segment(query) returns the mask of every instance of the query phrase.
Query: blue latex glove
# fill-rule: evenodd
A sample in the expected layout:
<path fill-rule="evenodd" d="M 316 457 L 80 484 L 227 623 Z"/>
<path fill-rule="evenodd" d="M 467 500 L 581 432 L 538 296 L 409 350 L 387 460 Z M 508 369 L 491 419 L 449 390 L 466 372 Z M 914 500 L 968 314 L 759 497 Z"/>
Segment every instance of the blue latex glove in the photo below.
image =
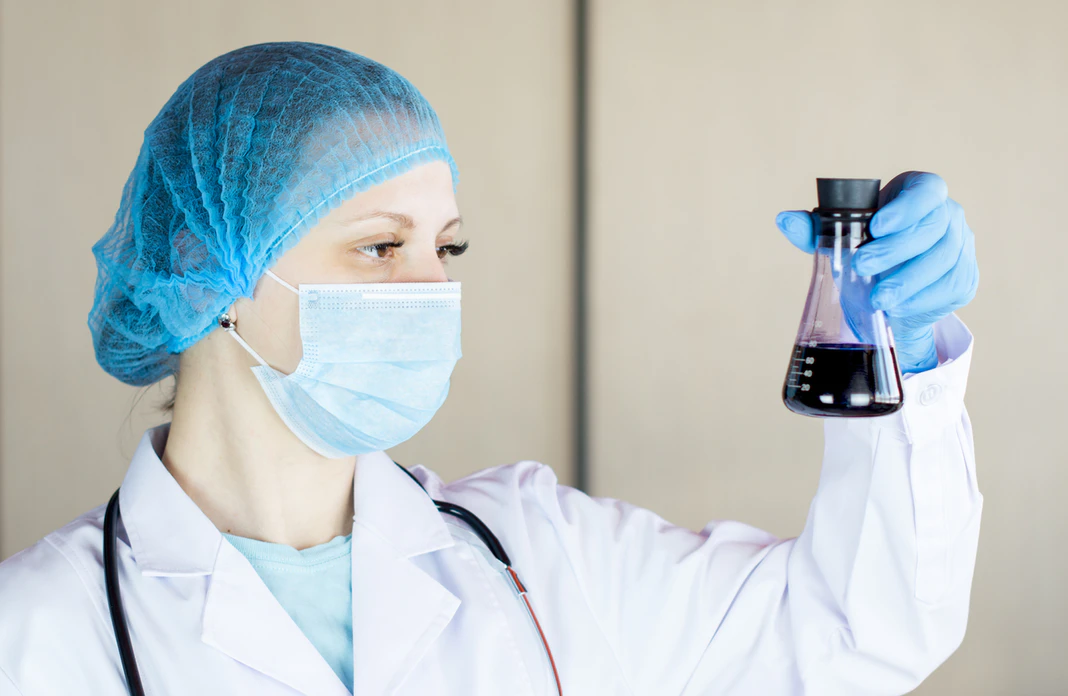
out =
<path fill-rule="evenodd" d="M 962 206 L 948 197 L 947 185 L 939 175 L 922 172 L 905 172 L 892 179 L 879 193 L 880 208 L 872 218 L 870 229 L 873 239 L 854 254 L 853 265 L 858 274 L 877 276 L 872 292 L 872 306 L 885 311 L 894 336 L 899 365 L 903 373 L 925 371 L 938 365 L 932 327 L 937 321 L 971 301 L 976 292 L 979 278 L 973 234 L 966 222 Z M 810 254 L 816 249 L 813 228 L 808 211 L 784 211 L 776 217 L 776 225 L 794 245 Z"/>

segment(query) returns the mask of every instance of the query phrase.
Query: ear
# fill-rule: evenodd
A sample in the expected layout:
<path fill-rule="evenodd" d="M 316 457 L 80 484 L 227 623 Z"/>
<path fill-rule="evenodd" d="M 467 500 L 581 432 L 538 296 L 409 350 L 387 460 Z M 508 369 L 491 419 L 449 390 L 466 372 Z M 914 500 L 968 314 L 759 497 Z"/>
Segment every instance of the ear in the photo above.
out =
<path fill-rule="evenodd" d="M 229 307 L 225 311 L 229 316 L 234 325 L 237 325 L 239 318 L 252 300 L 249 298 L 239 297 L 231 303 Z"/>
<path fill-rule="evenodd" d="M 235 302 L 225 309 L 220 314 L 216 319 L 218 325 L 224 329 L 229 329 L 237 324 L 237 303 Z"/>

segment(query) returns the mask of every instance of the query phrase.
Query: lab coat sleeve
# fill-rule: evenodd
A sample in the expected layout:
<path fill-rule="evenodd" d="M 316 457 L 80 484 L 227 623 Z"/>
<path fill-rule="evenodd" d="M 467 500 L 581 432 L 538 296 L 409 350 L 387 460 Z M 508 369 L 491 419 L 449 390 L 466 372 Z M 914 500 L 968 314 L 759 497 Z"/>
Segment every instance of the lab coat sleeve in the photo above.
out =
<path fill-rule="evenodd" d="M 546 503 L 571 564 L 635 694 L 903 694 L 913 689 L 959 646 L 965 631 L 982 504 L 976 481 L 971 426 L 962 402 L 971 354 L 972 335 L 954 315 L 935 326 L 940 365 L 930 371 L 905 376 L 906 405 L 897 413 L 873 419 L 825 419 L 825 450 L 819 485 L 800 537 L 783 540 L 739 522 L 712 521 L 698 533 L 669 524 L 651 512 L 617 500 L 593 498 L 566 486 L 557 486 L 554 499 Z"/>

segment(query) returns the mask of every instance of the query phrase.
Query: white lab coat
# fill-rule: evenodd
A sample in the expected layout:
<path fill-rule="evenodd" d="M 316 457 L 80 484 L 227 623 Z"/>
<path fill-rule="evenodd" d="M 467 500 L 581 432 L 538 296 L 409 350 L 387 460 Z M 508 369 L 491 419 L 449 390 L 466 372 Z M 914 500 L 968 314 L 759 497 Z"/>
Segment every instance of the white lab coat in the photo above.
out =
<path fill-rule="evenodd" d="M 739 522 L 713 521 L 698 532 L 671 525 L 650 511 L 559 485 L 551 468 L 531 461 L 490 468 L 447 485 L 423 466 L 413 470 L 434 497 L 464 505 L 480 516 L 501 541 L 525 583 L 559 667 L 564 693 L 570 696 L 712 694 L 901 694 L 912 689 L 959 645 L 965 630 L 982 499 L 976 485 L 970 424 L 963 403 L 972 336 L 952 315 L 936 326 L 941 366 L 905 379 L 905 409 L 878 419 L 827 419 L 823 470 L 804 530 L 798 539 L 781 539 Z M 490 555 L 462 523 L 438 513 L 426 494 L 380 451 L 356 458 L 352 563 L 355 695 L 553 695 L 553 680 L 538 637 L 520 601 Z M 227 694 L 343 696 L 349 692 L 271 594 L 242 554 L 229 544 L 162 466 L 159 456 L 168 428 L 146 432 L 121 486 L 120 582 L 136 654 L 147 694 Z M 102 563 L 103 504 L 0 565 L 0 695 L 124 694 L 125 684 L 106 604 Z"/>

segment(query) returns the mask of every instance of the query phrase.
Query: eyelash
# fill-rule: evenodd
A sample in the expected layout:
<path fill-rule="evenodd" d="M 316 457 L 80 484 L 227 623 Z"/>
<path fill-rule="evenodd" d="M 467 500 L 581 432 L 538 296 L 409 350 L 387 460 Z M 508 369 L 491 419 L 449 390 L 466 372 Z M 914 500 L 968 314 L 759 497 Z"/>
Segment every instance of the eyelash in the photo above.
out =
<path fill-rule="evenodd" d="M 459 256 L 465 253 L 469 246 L 469 242 L 466 240 L 458 243 L 454 243 L 440 247 L 438 247 L 439 255 L 439 259 L 441 253 L 450 256 Z"/>
<path fill-rule="evenodd" d="M 381 255 L 386 249 L 393 248 L 398 248 L 403 246 L 403 242 L 387 242 L 374 245 L 365 246 L 356 248 L 357 251 L 373 259 L 382 259 Z M 462 242 L 445 245 L 437 248 L 439 258 L 444 259 L 445 256 L 459 256 L 466 252 L 469 246 L 469 241 L 462 241 Z M 380 256 L 372 256 L 366 253 L 367 250 L 374 250 Z"/>

